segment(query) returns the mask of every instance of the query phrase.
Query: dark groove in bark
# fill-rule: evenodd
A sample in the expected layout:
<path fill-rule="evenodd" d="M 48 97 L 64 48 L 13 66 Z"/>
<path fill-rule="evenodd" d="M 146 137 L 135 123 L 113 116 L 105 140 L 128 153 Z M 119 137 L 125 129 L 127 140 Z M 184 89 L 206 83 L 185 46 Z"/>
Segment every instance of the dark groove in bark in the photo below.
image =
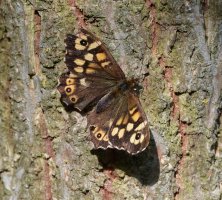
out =
<path fill-rule="evenodd" d="M 44 141 L 44 149 L 45 153 L 50 157 L 45 159 L 44 168 L 44 172 L 45 190 L 45 198 L 46 200 L 50 200 L 53 199 L 52 187 L 52 183 L 50 170 L 49 159 L 54 159 L 55 157 L 52 144 L 52 139 L 49 135 L 45 117 L 43 111 L 41 111 L 39 118 L 39 126 L 42 137 Z"/>
<path fill-rule="evenodd" d="M 73 14 L 76 16 L 79 28 L 86 28 L 86 24 L 84 20 L 85 17 L 84 16 L 83 11 L 82 13 L 81 8 L 80 10 L 76 4 L 76 1 L 74 0 L 68 0 L 68 2 L 72 10 L 73 10 Z"/>
<path fill-rule="evenodd" d="M 104 173 L 107 177 L 106 181 L 105 181 L 103 186 L 100 190 L 101 194 L 102 194 L 102 198 L 105 200 L 111 200 L 112 198 L 112 186 L 113 180 L 118 176 L 116 175 L 115 174 L 115 169 L 111 168 L 106 168 L 108 169 L 104 169 L 103 173 L 104 171 Z"/>
<path fill-rule="evenodd" d="M 41 72 L 40 63 L 40 58 L 39 60 L 40 52 L 40 44 L 41 28 L 41 17 L 38 11 L 36 9 L 34 12 L 34 23 L 35 27 L 34 40 L 34 46 L 35 62 L 35 73 L 38 74 Z"/>
<path fill-rule="evenodd" d="M 154 4 L 152 0 L 147 0 L 146 3 L 147 6 L 150 10 L 150 16 L 152 19 L 151 27 L 152 37 L 152 45 L 151 49 L 152 55 L 153 56 L 157 54 L 157 49 L 159 34 L 159 26 L 157 22 L 157 12 Z"/>
<path fill-rule="evenodd" d="M 172 104 L 171 117 L 173 121 L 178 121 L 179 125 L 178 130 L 178 134 L 180 134 L 181 142 L 181 157 L 179 158 L 177 167 L 174 174 L 177 187 L 178 187 L 177 191 L 174 194 L 174 198 L 175 200 L 179 199 L 179 195 L 183 187 L 183 181 L 181 177 L 183 177 L 181 173 L 182 173 L 184 163 L 185 163 L 188 140 L 188 136 L 186 134 L 186 129 L 187 125 L 180 120 L 179 97 L 175 94 L 173 87 L 172 78 L 172 68 L 167 68 L 163 55 L 159 60 L 159 64 L 164 70 L 164 78 L 166 81 L 167 87 L 169 91 L 172 98 Z"/>

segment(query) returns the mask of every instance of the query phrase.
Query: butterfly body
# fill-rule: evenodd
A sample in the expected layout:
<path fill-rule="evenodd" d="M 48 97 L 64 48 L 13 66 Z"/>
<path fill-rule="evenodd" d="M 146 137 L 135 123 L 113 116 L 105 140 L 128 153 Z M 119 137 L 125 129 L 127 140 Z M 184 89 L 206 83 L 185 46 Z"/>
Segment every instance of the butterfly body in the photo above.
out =
<path fill-rule="evenodd" d="M 87 116 L 88 125 L 90 132 L 91 140 L 94 144 L 95 148 L 113 148 L 122 149 L 131 154 L 136 154 L 144 150 L 148 145 L 150 135 L 145 114 L 141 106 L 138 96 L 140 88 L 136 79 L 131 79 L 127 80 L 123 72 L 105 46 L 101 41 L 83 28 L 80 33 L 76 35 L 67 35 L 66 41 L 66 57 L 65 62 L 70 72 L 64 74 L 60 77 L 58 89 L 61 94 L 61 99 L 66 105 L 70 106 L 70 105 L 82 112 L 86 112 Z"/>
<path fill-rule="evenodd" d="M 129 79 L 131 80 L 126 80 L 119 83 L 118 87 L 121 92 L 124 92 L 130 90 L 132 92 L 138 91 L 136 92 L 138 93 L 140 89 L 140 87 L 138 83 L 137 85 L 137 80 L 135 79 Z"/>
<path fill-rule="evenodd" d="M 109 92 L 111 93 L 109 93 L 99 100 L 96 106 L 96 113 L 99 113 L 106 109 L 112 102 L 112 100 L 116 99 L 118 95 L 122 95 L 126 96 L 130 94 L 128 93 L 135 93 L 136 96 L 139 95 L 139 91 L 141 87 L 136 83 L 134 79 L 132 79 L 128 81 L 127 80 L 121 81 Z"/>

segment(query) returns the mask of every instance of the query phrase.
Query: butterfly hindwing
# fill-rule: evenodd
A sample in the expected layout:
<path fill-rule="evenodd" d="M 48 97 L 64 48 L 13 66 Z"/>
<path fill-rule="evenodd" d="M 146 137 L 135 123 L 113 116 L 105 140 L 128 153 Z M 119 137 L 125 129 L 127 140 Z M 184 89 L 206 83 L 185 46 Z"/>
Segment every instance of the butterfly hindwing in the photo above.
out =
<path fill-rule="evenodd" d="M 124 102 L 121 98 L 121 95 L 112 91 L 106 95 L 102 98 L 100 100 L 98 103 L 91 112 L 88 113 L 87 118 L 88 122 L 88 126 L 90 131 L 91 140 L 94 144 L 95 148 L 101 148 L 105 149 L 109 147 L 113 147 L 109 141 L 108 135 L 118 110 L 119 110 Z"/>
<path fill-rule="evenodd" d="M 61 94 L 61 101 L 67 105 L 68 106 L 72 105 L 72 106 L 80 111 L 82 111 L 88 107 L 89 106 L 97 103 L 97 101 L 109 91 L 112 86 L 113 88 L 112 82 L 105 82 L 100 78 L 84 77 L 80 77 L 76 75 L 71 72 L 67 72 L 67 73 L 62 74 L 59 80 L 59 84 L 57 88 Z M 101 84 L 101 81 L 105 83 Z"/>

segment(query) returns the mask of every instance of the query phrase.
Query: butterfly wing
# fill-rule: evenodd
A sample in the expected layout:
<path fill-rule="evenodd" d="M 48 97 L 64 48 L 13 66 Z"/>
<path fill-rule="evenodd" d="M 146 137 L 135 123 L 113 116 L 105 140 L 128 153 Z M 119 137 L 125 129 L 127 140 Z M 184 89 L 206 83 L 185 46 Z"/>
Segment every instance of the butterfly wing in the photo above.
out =
<path fill-rule="evenodd" d="M 126 150 L 129 154 L 136 154 L 144 150 L 147 146 L 149 142 L 150 137 L 150 133 L 147 125 L 147 121 L 146 116 L 141 107 L 138 97 L 131 93 L 130 92 L 126 95 L 119 93 L 112 92 L 105 96 L 100 100 L 95 108 L 89 113 L 87 117 L 90 131 L 91 139 L 94 144 L 95 148 L 114 148 Z"/>
<path fill-rule="evenodd" d="M 123 149 L 127 151 L 128 153 L 132 154 L 136 154 L 144 150 L 148 145 L 150 138 L 150 132 L 147 125 L 148 122 L 145 114 L 143 110 L 140 102 L 137 96 L 136 96 L 132 93 L 129 92 L 124 103 L 121 110 L 119 108 L 119 112 L 115 118 L 110 129 L 108 138 L 113 147 L 119 149 Z"/>
<path fill-rule="evenodd" d="M 120 81 L 125 79 L 125 76 L 122 70 L 108 51 L 104 44 L 86 30 L 82 29 L 81 32 L 76 35 L 67 35 L 67 38 L 65 39 L 66 47 L 66 51 L 65 62 L 70 72 L 64 74 L 60 77 L 59 82 L 58 89 L 61 94 L 61 99 L 67 106 L 72 105 L 80 111 L 86 110 L 90 106 L 96 104 L 100 98 L 106 94 Z"/>
<path fill-rule="evenodd" d="M 111 81 L 107 81 L 100 77 L 95 78 L 91 77 L 83 76 L 79 76 L 69 71 L 69 72 L 62 74 L 59 80 L 59 84 L 57 88 L 61 95 L 61 101 L 67 105 L 68 106 L 72 105 L 72 106 L 80 111 L 85 111 L 92 106 L 94 106 L 97 102 L 103 96 L 108 93 L 115 84 Z"/>
<path fill-rule="evenodd" d="M 112 145 L 109 141 L 108 134 L 109 132 L 117 112 L 121 107 L 123 103 L 123 102 L 120 95 L 118 94 L 113 94 L 113 92 L 110 92 L 101 99 L 91 112 L 90 111 L 87 115 L 88 126 L 90 131 L 91 141 L 93 142 L 95 149 L 100 148 L 107 149 L 105 148 L 112 147 Z"/>
<path fill-rule="evenodd" d="M 125 75 L 117 63 L 109 52 L 104 44 L 100 40 L 84 29 L 80 29 L 82 30 L 77 35 L 73 35 L 69 34 L 65 40 L 67 53 L 66 52 L 66 57 L 65 62 L 69 70 L 80 75 L 81 73 L 88 76 L 92 76 L 96 77 L 99 75 L 100 77 L 104 76 L 110 79 L 119 79 L 117 80 L 125 79 Z"/>

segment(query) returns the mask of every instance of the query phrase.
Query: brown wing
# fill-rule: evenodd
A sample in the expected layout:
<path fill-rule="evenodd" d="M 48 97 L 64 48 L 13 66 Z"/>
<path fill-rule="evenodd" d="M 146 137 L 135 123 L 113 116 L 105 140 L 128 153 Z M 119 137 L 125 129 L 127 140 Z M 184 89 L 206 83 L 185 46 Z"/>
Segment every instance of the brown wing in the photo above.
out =
<path fill-rule="evenodd" d="M 110 129 L 108 137 L 111 144 L 112 144 L 113 148 L 122 149 L 126 150 L 128 153 L 132 154 L 136 154 L 144 150 L 148 146 L 150 138 L 150 132 L 147 124 L 148 122 L 145 114 L 141 106 L 141 104 L 137 96 L 129 92 L 128 95 L 126 102 L 122 107 L 122 108 L 119 112 L 114 120 Z"/>
<path fill-rule="evenodd" d="M 81 32 L 76 35 L 71 35 L 69 34 L 65 40 L 67 53 L 66 52 L 65 62 L 70 71 L 76 74 L 80 75 L 84 75 L 98 77 L 96 76 L 103 77 L 113 80 L 114 79 L 118 80 L 125 79 L 125 75 L 117 63 L 102 42 L 90 33 L 84 29 L 81 29 Z"/>
<path fill-rule="evenodd" d="M 136 154 L 144 150 L 147 146 L 149 142 L 150 137 L 150 133 L 147 124 L 147 120 L 145 114 L 142 109 L 138 98 L 130 93 L 126 95 L 112 92 L 102 98 L 92 112 L 89 113 L 87 117 L 90 131 L 91 139 L 94 144 L 95 148 L 114 148 L 126 150 L 129 154 Z"/>
<path fill-rule="evenodd" d="M 93 142 L 95 148 L 101 148 L 105 149 L 112 146 L 109 141 L 108 134 L 114 120 L 117 112 L 121 107 L 123 103 L 122 98 L 121 100 L 122 95 L 113 91 L 111 91 L 102 98 L 100 100 L 98 103 L 91 112 L 88 113 L 87 117 L 89 130 L 90 130 L 91 141 Z"/>
<path fill-rule="evenodd" d="M 81 32 L 76 35 L 67 35 L 67 38 L 65 39 L 66 47 L 66 57 L 65 62 L 70 72 L 64 74 L 60 77 L 59 82 L 58 89 L 61 94 L 61 100 L 67 105 L 72 105 L 76 108 L 81 111 L 85 110 L 89 105 L 95 105 L 101 97 L 108 93 L 117 83 L 125 78 L 124 74 L 119 66 L 110 54 L 104 45 L 98 39 L 88 32 L 82 28 Z"/>
<path fill-rule="evenodd" d="M 72 105 L 72 106 L 80 111 L 85 111 L 91 106 L 95 105 L 98 101 L 103 96 L 108 93 L 115 84 L 111 81 L 104 80 L 103 78 L 97 77 L 98 78 L 92 77 L 88 77 L 86 76 L 80 77 L 75 74 L 74 75 L 71 71 L 66 73 L 62 74 L 59 80 L 59 84 L 57 88 L 61 95 L 61 101 L 67 105 L 68 106 Z"/>

